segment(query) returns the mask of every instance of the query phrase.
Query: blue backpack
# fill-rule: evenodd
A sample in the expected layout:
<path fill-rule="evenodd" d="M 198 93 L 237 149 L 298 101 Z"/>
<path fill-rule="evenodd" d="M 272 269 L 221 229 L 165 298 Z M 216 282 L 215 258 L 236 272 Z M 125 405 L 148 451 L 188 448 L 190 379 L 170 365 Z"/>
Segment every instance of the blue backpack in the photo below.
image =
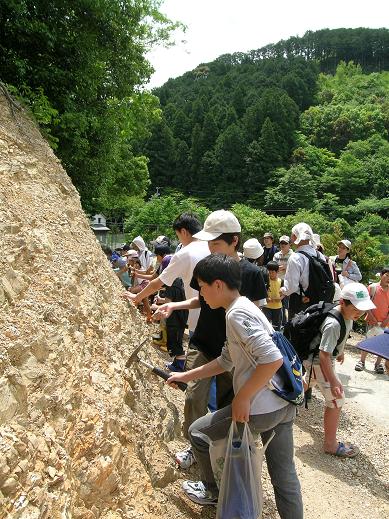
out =
<path fill-rule="evenodd" d="M 268 387 L 281 398 L 295 405 L 301 405 L 304 401 L 304 391 L 302 377 L 302 364 L 296 352 L 291 344 L 285 336 L 279 332 L 274 332 L 271 336 L 273 341 L 281 353 L 283 360 L 283 364 L 277 371 L 269 382 Z M 254 368 L 257 368 L 255 360 L 249 352 L 244 347 L 242 350 Z"/>
<path fill-rule="evenodd" d="M 296 352 L 291 344 L 285 336 L 279 332 L 273 332 L 272 339 L 281 353 L 283 358 L 283 364 L 272 378 L 269 384 L 270 389 L 283 399 L 295 405 L 301 405 L 304 401 L 304 392 L 302 378 L 302 364 Z"/>

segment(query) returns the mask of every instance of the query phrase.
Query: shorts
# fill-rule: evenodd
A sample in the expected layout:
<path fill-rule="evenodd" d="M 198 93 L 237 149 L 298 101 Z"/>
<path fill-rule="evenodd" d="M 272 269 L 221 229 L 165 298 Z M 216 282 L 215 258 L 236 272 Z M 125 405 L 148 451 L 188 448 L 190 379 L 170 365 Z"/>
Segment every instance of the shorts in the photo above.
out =
<path fill-rule="evenodd" d="M 321 369 L 320 365 L 316 364 L 312 364 L 312 371 L 310 381 L 309 380 L 311 368 L 311 362 L 309 361 L 303 364 L 306 370 L 306 382 L 309 383 L 309 388 L 313 387 L 317 385 L 325 400 L 326 407 L 333 408 L 340 408 L 344 405 L 345 399 L 345 395 L 343 391 L 341 398 L 334 398 L 333 393 L 332 395 L 330 384 L 325 377 Z"/>

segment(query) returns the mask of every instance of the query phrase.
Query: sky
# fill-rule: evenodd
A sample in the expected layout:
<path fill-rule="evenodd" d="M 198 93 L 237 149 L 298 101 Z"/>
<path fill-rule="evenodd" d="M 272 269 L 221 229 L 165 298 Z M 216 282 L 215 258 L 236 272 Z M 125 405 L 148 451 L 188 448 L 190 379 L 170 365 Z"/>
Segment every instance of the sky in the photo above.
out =
<path fill-rule="evenodd" d="M 174 21 L 179 20 L 187 26 L 186 33 L 178 32 L 175 36 L 176 45 L 170 49 L 158 48 L 151 52 L 148 57 L 155 70 L 147 88 L 153 88 L 161 85 L 171 78 L 177 77 L 203 63 L 212 61 L 222 54 L 247 51 L 294 36 L 301 36 L 308 30 L 318 30 L 324 28 L 354 28 L 361 27 L 378 28 L 384 26 L 388 11 L 387 0 L 328 0 L 324 1 L 314 0 L 164 0 L 159 10 Z"/>

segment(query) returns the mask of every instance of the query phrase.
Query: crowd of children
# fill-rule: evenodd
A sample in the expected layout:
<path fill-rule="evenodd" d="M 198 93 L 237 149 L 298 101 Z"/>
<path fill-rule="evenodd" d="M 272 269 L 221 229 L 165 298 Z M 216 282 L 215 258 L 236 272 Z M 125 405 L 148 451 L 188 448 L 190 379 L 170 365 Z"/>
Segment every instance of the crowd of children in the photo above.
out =
<path fill-rule="evenodd" d="M 182 247 L 172 256 L 171 242 L 166 236 L 160 236 L 152 243 L 157 263 L 153 263 L 153 256 L 140 236 L 113 253 L 110 259 L 127 291 L 122 296 L 143 307 L 147 319 L 161 320 L 160 331 L 154 339 L 157 345 L 166 347 L 173 359 L 167 366 L 173 372 L 168 382 L 172 387 L 178 382 L 188 383 L 185 398 L 183 431 L 191 446 L 176 455 L 177 462 L 183 470 L 198 461 L 202 481 L 186 481 L 182 487 L 189 498 L 200 504 L 217 504 L 218 492 L 209 458 L 209 445 L 202 439 L 205 433 L 212 441 L 225 437 L 232 421 L 248 423 L 253 433 L 261 436 L 264 442 L 275 433 L 265 453 L 280 518 L 298 519 L 303 517 L 301 491 L 293 460 L 293 423 L 296 407 L 282 399 L 269 389 L 268 383 L 282 363 L 282 356 L 271 338 L 274 330 L 281 331 L 287 320 L 317 302 L 313 282 L 312 263 L 331 278 L 333 289 L 334 313 L 325 317 L 312 344 L 312 351 L 318 351 L 303 361 L 310 378 L 305 380 L 305 389 L 317 385 L 325 400 L 323 450 L 338 457 L 351 458 L 359 453 L 357 446 L 338 440 L 337 433 L 339 418 L 344 399 L 344 390 L 335 368 L 336 362 L 343 362 L 345 345 L 353 323 L 365 313 L 369 335 L 382 333 L 389 323 L 389 268 L 382 269 L 379 282 L 366 287 L 359 282 L 362 276 L 355 261 L 350 258 L 351 242 L 345 239 L 338 242 L 338 254 L 332 258 L 324 256 L 320 238 L 303 222 L 293 227 L 290 236 L 281 236 L 277 247 L 272 232 L 265 233 L 262 245 L 255 237 L 245 241 L 241 251 L 241 225 L 230 211 L 221 210 L 210 213 L 203 226 L 194 214 L 183 213 L 173 223 L 173 229 Z M 208 413 L 211 380 L 216 380 L 216 412 Z M 184 352 L 183 341 L 185 326 L 189 329 L 189 348 Z M 366 354 L 362 353 L 355 370 L 364 370 Z M 375 363 L 375 371 L 382 374 L 383 368 L 379 357 Z"/>

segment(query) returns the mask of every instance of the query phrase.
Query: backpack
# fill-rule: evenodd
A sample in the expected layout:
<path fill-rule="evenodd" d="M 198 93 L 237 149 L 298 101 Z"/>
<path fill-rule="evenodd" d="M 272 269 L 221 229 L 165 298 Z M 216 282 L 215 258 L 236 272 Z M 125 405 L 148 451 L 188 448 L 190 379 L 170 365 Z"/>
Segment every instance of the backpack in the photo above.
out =
<path fill-rule="evenodd" d="M 273 341 L 281 353 L 283 358 L 283 364 L 277 371 L 269 382 L 268 387 L 281 398 L 295 405 L 301 405 L 304 401 L 304 393 L 302 377 L 302 364 L 294 348 L 283 334 L 279 332 L 274 332 L 271 336 Z M 257 367 L 255 360 L 244 347 L 242 350 L 253 367 Z"/>
<path fill-rule="evenodd" d="M 291 320 L 287 322 L 284 328 L 284 334 L 289 340 L 293 346 L 301 360 L 306 360 L 312 352 L 315 357 L 319 351 L 319 343 L 312 347 L 311 344 L 314 338 L 320 335 L 320 327 L 329 314 L 338 321 L 341 327 L 340 336 L 337 342 L 337 346 L 344 340 L 346 333 L 346 326 L 343 317 L 339 311 L 335 309 L 335 305 L 331 303 L 326 303 L 322 300 L 320 303 L 309 306 L 305 311 L 302 311 L 295 315 Z M 335 356 L 338 352 L 335 347 L 334 354 Z"/>
<path fill-rule="evenodd" d="M 302 364 L 297 354 L 292 345 L 284 335 L 280 332 L 273 332 L 272 339 L 281 353 L 283 358 L 283 364 L 277 371 L 269 383 L 269 388 L 281 398 L 295 405 L 301 405 L 304 401 L 304 393 L 302 377 Z"/>
<path fill-rule="evenodd" d="M 309 300 L 310 304 L 318 303 L 321 301 L 328 303 L 332 302 L 335 292 L 335 287 L 334 282 L 329 265 L 326 261 L 321 259 L 319 255 L 313 256 L 303 251 L 295 251 L 298 253 L 303 255 L 308 258 L 309 264 L 309 284 L 307 289 L 305 292 L 300 285 L 300 292 L 304 294 Z"/>
<path fill-rule="evenodd" d="M 267 268 L 263 266 L 258 266 L 259 269 L 263 278 L 265 285 L 267 291 L 269 288 L 269 274 Z"/>

